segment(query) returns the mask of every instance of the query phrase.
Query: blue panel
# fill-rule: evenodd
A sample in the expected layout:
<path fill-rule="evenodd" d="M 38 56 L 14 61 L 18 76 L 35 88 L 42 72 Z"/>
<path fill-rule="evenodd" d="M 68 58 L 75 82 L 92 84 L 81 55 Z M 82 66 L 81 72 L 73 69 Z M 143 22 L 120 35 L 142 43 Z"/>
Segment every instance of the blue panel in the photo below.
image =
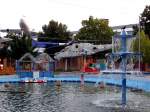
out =
<path fill-rule="evenodd" d="M 100 70 L 106 70 L 106 65 L 102 63 L 101 65 L 100 63 Z"/>
<path fill-rule="evenodd" d="M 19 77 L 22 78 L 33 78 L 33 72 L 18 72 Z"/>
<path fill-rule="evenodd" d="M 39 76 L 40 77 L 53 77 L 53 72 L 47 71 L 40 71 Z"/>
<path fill-rule="evenodd" d="M 35 47 L 42 47 L 43 48 L 47 46 L 56 47 L 54 46 L 59 46 L 59 43 L 49 42 L 38 42 L 33 40 L 32 42 L 32 46 Z"/>

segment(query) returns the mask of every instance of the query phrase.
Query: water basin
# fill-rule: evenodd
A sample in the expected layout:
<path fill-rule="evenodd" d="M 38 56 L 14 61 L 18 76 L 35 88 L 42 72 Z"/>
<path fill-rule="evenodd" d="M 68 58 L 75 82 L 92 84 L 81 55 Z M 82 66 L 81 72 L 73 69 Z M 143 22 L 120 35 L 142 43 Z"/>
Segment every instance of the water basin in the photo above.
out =
<path fill-rule="evenodd" d="M 24 83 L 20 84 L 16 83 L 7 84 L 1 84 L 0 87 L 0 110 L 3 112 L 123 112 L 121 111 L 128 112 L 149 112 L 150 108 L 150 93 L 146 93 L 142 91 L 131 91 L 129 88 L 127 91 L 127 105 L 124 111 L 122 108 L 121 103 L 121 91 L 120 87 L 108 86 L 107 84 L 105 88 L 103 88 L 95 87 L 93 83 L 87 83 L 83 86 L 80 85 L 80 83 L 73 83 L 67 82 L 69 83 L 63 83 L 62 82 L 60 86 L 57 86 L 55 82 L 51 83 L 39 83 L 41 84 L 33 83 Z"/>

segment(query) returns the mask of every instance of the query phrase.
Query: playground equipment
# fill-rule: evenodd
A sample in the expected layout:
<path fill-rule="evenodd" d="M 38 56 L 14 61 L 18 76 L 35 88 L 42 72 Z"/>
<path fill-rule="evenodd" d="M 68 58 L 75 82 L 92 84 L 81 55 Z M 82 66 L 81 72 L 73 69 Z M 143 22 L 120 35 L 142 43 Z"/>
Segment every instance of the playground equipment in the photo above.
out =
<path fill-rule="evenodd" d="M 85 63 L 82 69 L 81 68 L 81 72 L 88 73 L 92 73 L 96 74 L 100 72 L 99 71 L 96 67 L 96 65 L 97 64 L 93 63 L 89 62 L 91 63 Z"/>
<path fill-rule="evenodd" d="M 26 53 L 23 57 L 16 61 L 16 71 L 20 78 L 25 79 L 23 78 L 28 79 L 24 81 L 27 82 L 37 82 L 41 83 L 42 82 L 46 82 L 46 78 L 53 77 L 53 60 L 50 60 L 50 58 L 47 53 L 46 55 L 45 53 L 39 56 L 38 55 L 35 59 L 30 53 Z"/>

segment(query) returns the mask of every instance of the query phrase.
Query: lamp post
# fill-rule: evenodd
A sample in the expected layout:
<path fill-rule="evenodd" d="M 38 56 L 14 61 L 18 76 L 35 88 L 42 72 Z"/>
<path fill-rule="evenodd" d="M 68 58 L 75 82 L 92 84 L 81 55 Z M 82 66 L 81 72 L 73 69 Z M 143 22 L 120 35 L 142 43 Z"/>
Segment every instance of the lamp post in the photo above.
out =
<path fill-rule="evenodd" d="M 87 62 L 87 58 L 86 60 L 87 56 L 87 51 L 88 50 L 84 49 L 84 67 Z"/>
<path fill-rule="evenodd" d="M 141 16 L 139 16 L 139 54 L 140 52 L 140 46 L 141 42 L 140 44 L 140 38 L 141 26 L 140 24 Z M 141 56 L 139 56 L 139 72 L 140 70 L 140 69 L 141 65 L 140 67 Z"/>
<path fill-rule="evenodd" d="M 139 34 L 138 32 L 139 38 L 138 37 L 139 41 L 139 48 L 138 49 L 140 54 L 141 50 L 141 41 L 140 43 L 141 35 L 141 28 L 144 29 L 144 25 L 145 23 L 140 20 L 144 20 L 145 22 L 146 18 L 147 17 L 143 17 L 139 16 L 139 28 L 138 26 L 139 30 Z M 139 72 L 141 69 L 141 65 L 140 64 L 141 60 L 141 56 L 139 56 Z"/>

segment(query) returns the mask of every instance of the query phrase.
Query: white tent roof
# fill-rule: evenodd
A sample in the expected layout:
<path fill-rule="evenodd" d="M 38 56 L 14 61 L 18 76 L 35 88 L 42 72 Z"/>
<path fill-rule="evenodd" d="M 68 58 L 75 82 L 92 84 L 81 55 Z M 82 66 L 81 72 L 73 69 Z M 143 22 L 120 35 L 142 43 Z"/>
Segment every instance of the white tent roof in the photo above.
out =
<path fill-rule="evenodd" d="M 26 61 L 23 59 L 29 58 L 30 60 L 31 61 L 36 63 L 40 63 L 44 61 L 53 62 L 54 60 L 46 53 L 42 53 L 35 57 L 33 56 L 29 53 L 25 53 L 19 60 L 20 61 Z"/>
<path fill-rule="evenodd" d="M 35 58 L 31 55 L 33 54 L 27 53 L 26 53 L 18 60 L 20 61 L 24 61 L 24 59 L 29 58 L 31 61 L 36 62 Z"/>
<path fill-rule="evenodd" d="M 60 52 L 56 53 L 55 54 L 54 58 L 57 59 L 71 57 L 73 57 L 85 55 L 91 55 L 101 51 L 104 51 L 112 48 L 112 45 L 111 44 L 107 45 L 109 44 L 105 45 L 95 45 L 88 43 L 75 43 L 71 45 L 66 47 L 62 50 Z"/>
<path fill-rule="evenodd" d="M 55 61 L 46 53 L 42 53 L 40 54 L 36 57 L 36 61 L 39 62 L 46 61 L 51 62 Z"/>

